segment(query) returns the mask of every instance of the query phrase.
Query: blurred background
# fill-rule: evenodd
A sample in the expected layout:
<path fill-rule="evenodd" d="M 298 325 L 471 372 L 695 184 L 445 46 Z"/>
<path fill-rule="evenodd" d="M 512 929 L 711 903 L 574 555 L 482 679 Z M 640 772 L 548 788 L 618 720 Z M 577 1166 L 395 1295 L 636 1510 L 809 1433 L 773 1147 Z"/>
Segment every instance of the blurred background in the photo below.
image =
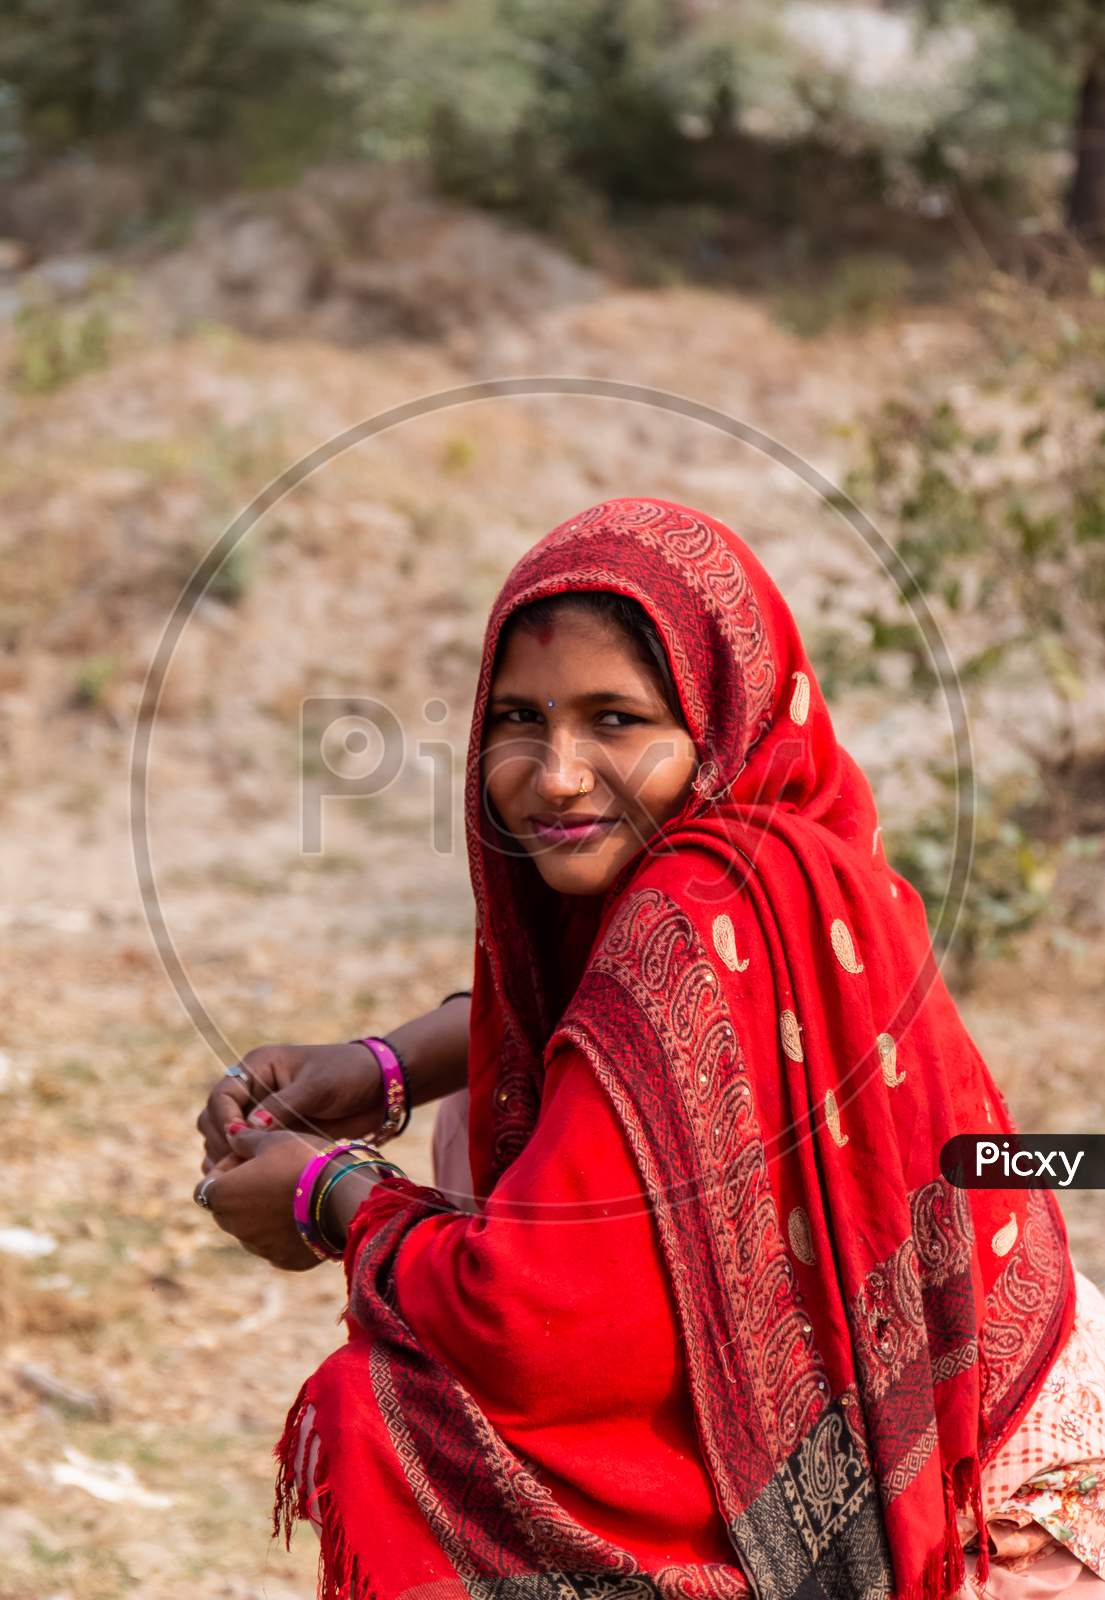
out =
<path fill-rule="evenodd" d="M 178 1600 L 312 1595 L 315 1549 L 302 1535 L 290 1557 L 267 1542 L 273 1443 L 301 1379 L 340 1339 L 341 1283 L 332 1270 L 283 1277 L 242 1253 L 191 1203 L 200 1154 L 193 1118 L 224 1062 L 264 1041 L 320 1042 L 393 1027 L 470 980 L 472 922 L 458 788 L 485 612 L 510 565 L 547 527 L 607 494 L 660 494 L 706 508 L 749 538 L 794 608 L 845 743 L 872 778 L 891 861 L 921 889 L 963 1014 L 1022 1128 L 1074 1132 L 1105 1128 L 1099 1049 L 1105 903 L 1105 31 L 1090 0 L 866 5 L 689 0 L 6 0 L 0 31 L 0 871 L 0 1093 L 7 1179 L 0 1207 L 0 1600 Z M 840 487 L 828 504 L 761 453 L 680 414 L 599 396 L 494 398 L 418 417 L 352 448 L 278 496 L 233 547 L 219 536 L 275 477 L 324 441 L 391 406 L 479 379 L 547 373 L 622 379 L 716 406 L 785 444 Z M 968 703 L 977 781 L 975 854 L 957 919 L 943 914 L 959 808 L 947 698 L 915 614 L 922 598 L 936 618 Z M 1105 1287 L 1101 1196 L 1063 1194 L 1077 1264 Z M 366 695 L 387 706 L 402 734 L 395 770 L 379 784 L 380 727 L 334 745 L 335 718 L 359 718 Z M 130 789 L 136 729 L 150 738 L 140 781 L 150 867 L 139 884 Z M 851 496 L 905 560 L 897 580 L 841 514 Z M 429 1107 L 395 1148 L 414 1176 L 428 1178 Z M 177 603 L 183 623 L 155 697 L 146 678 Z M 303 817 L 321 818 L 323 849 L 303 849 Z"/>

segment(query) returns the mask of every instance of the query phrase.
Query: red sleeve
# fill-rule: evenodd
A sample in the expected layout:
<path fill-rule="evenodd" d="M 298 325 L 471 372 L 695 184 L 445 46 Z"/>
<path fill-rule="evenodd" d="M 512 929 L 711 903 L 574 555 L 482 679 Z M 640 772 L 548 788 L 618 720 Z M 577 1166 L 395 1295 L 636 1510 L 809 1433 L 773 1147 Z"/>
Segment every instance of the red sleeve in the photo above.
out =
<path fill-rule="evenodd" d="M 641 1180 L 621 1124 L 583 1054 L 565 1045 L 549 1063 L 538 1124 L 526 1148 L 498 1182 L 483 1216 L 435 1214 L 411 1229 L 399 1252 L 394 1272 L 399 1308 L 415 1335 L 459 1378 L 504 1438 L 530 1462 L 557 1499 L 585 1525 L 630 1549 L 640 1560 L 731 1561 L 732 1552 L 698 1445 L 674 1302 L 653 1219 L 644 1207 Z"/>

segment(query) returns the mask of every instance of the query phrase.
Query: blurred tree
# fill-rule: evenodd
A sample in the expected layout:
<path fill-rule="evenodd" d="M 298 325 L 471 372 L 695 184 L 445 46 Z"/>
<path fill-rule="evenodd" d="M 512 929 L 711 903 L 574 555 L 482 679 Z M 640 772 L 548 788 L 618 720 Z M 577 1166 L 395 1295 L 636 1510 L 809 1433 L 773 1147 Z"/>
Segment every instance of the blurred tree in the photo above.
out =
<path fill-rule="evenodd" d="M 307 0 L 6 0 L 0 40 L 0 161 L 9 127 L 30 157 L 78 147 L 158 157 L 177 172 L 200 169 L 238 182 L 262 172 L 279 180 L 307 161 L 345 152 L 383 159 L 426 156 L 442 188 L 470 200 L 520 211 L 537 221 L 577 208 L 588 194 L 615 204 L 684 196 L 692 179 L 689 150 L 695 140 L 731 127 L 737 116 L 732 52 L 724 43 L 703 38 L 685 0 Z"/>
<path fill-rule="evenodd" d="M 323 137 L 341 113 L 340 77 L 343 14 L 340 0 L 82 0 L 5 0 L 0 42 L 0 89 L 15 99 L 23 142 L 29 150 L 51 152 L 75 145 L 126 143 L 162 155 L 188 143 L 227 147 L 256 121 L 259 110 L 298 143 Z"/>
<path fill-rule="evenodd" d="M 982 0 L 986 6 L 1010 14 L 1017 25 L 1044 39 L 1064 62 L 1070 63 L 1078 73 L 1079 89 L 1073 138 L 1074 170 L 1066 201 L 1066 219 L 1070 229 L 1089 244 L 1105 244 L 1105 9 L 1100 0 L 1053 0 L 1045 6 L 1038 0 Z M 950 0 L 926 0 L 925 8 L 930 16 L 943 17 L 951 10 Z"/>
<path fill-rule="evenodd" d="M 510 121 L 493 128 L 456 90 L 433 106 L 431 151 L 442 186 L 468 197 L 516 208 L 540 222 L 577 205 L 581 194 L 598 195 L 613 208 L 685 199 L 695 186 L 691 152 L 694 141 L 736 120 L 734 55 L 725 43 L 701 35 L 682 0 L 496 0 L 493 29 L 501 54 L 525 74 Z"/>

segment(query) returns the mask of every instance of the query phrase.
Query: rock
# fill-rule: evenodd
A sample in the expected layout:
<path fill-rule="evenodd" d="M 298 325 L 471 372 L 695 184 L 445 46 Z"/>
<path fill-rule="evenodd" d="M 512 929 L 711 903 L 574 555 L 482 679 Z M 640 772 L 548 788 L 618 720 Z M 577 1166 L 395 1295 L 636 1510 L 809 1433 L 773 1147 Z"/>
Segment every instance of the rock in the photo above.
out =
<path fill-rule="evenodd" d="M 47 257 L 39 261 L 34 268 L 33 277 L 36 282 L 44 285 L 60 298 L 76 298 L 86 293 L 105 266 L 105 256 L 89 253 Z"/>
<path fill-rule="evenodd" d="M 0 237 L 17 240 L 31 257 L 85 253 L 109 246 L 132 230 L 149 211 L 148 179 L 133 167 L 101 162 L 75 155 L 54 161 L 31 177 L 6 185 L 0 193 Z"/>
<path fill-rule="evenodd" d="M 36 1259 L 53 1252 L 57 1247 L 57 1242 L 52 1236 L 20 1226 L 0 1227 L 0 1253 L 17 1256 L 27 1260 Z"/>
<path fill-rule="evenodd" d="M 549 308 L 597 296 L 605 280 L 548 241 L 497 219 L 440 199 L 411 170 L 362 166 L 313 172 L 296 188 L 272 194 L 238 197 L 210 208 L 199 220 L 187 245 L 142 267 L 145 289 L 182 329 L 202 321 L 225 322 L 253 335 L 314 337 L 350 346 L 393 335 L 440 340 L 505 321 L 522 326 Z"/>

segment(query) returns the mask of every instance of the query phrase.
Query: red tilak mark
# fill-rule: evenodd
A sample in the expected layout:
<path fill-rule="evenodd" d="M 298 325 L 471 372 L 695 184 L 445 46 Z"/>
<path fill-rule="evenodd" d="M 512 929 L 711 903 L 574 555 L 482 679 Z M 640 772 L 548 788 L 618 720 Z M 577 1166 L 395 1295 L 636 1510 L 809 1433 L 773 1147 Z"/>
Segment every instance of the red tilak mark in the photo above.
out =
<path fill-rule="evenodd" d="M 536 638 L 543 646 L 547 646 L 552 643 L 554 636 L 554 629 L 551 623 L 546 623 L 539 626 L 535 631 Z"/>

